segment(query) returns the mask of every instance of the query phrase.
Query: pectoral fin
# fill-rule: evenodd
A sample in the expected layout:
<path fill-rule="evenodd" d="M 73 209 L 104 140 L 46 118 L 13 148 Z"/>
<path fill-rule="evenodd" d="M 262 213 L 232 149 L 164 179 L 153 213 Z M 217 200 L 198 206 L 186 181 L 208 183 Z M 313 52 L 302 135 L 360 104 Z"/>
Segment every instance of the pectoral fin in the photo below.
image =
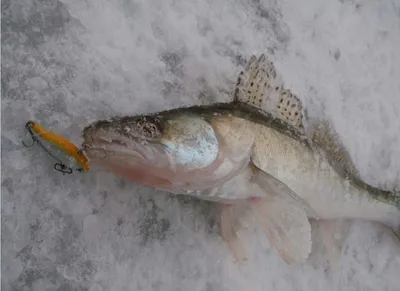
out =
<path fill-rule="evenodd" d="M 274 197 L 279 197 L 280 200 L 284 200 L 288 203 L 293 204 L 300 208 L 305 212 L 308 217 L 318 218 L 316 213 L 308 203 L 299 196 L 291 189 L 287 185 L 266 172 L 262 170 L 252 163 L 250 166 L 253 172 L 253 182 L 257 183 L 269 196 Z"/>
<path fill-rule="evenodd" d="M 268 236 L 271 242 L 277 249 L 284 261 L 289 264 L 292 263 L 305 261 L 308 257 L 311 251 L 312 240 L 311 239 L 311 227 L 308 218 L 309 215 L 317 217 L 315 213 L 311 207 L 285 184 L 267 173 L 252 165 L 253 174 L 253 180 L 265 193 L 266 198 L 261 198 L 253 199 L 249 201 L 256 218 Z"/>
<path fill-rule="evenodd" d="M 252 174 L 249 181 L 249 185 L 246 189 L 253 198 L 247 199 L 244 204 L 240 203 L 224 206 L 221 215 L 221 230 L 223 239 L 228 243 L 236 259 L 242 260 L 245 256 L 243 243 L 238 234 L 238 221 L 245 217 L 253 217 L 257 225 L 261 227 L 269 239 L 270 243 L 276 248 L 284 261 L 289 264 L 302 262 L 307 259 L 311 251 L 311 227 L 307 216 L 306 209 L 312 209 L 287 186 L 254 166 L 251 170 Z M 243 187 L 239 187 L 237 191 L 243 191 Z"/>

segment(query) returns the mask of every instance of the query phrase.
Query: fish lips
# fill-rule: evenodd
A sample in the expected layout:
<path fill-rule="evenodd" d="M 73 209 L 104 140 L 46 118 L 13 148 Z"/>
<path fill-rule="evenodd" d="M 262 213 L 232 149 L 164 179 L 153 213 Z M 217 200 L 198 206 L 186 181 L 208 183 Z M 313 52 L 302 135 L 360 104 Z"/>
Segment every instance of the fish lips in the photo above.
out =
<path fill-rule="evenodd" d="M 107 123 L 103 123 L 102 126 L 97 125 L 85 128 L 83 135 L 84 141 L 82 144 L 82 153 L 91 161 L 104 161 L 108 159 L 122 158 L 127 162 L 131 160 L 136 162 L 141 159 L 147 159 L 144 152 L 144 148 L 148 142 L 145 140 L 141 140 L 137 138 L 128 136 L 117 129 L 107 128 Z"/>

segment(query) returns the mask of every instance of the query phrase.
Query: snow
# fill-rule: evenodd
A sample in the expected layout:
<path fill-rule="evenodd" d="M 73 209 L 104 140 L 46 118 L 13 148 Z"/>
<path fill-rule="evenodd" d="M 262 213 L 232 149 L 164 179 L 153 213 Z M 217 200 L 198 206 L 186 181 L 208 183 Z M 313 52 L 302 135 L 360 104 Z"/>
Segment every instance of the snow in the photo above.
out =
<path fill-rule="evenodd" d="M 371 184 L 387 188 L 400 187 L 400 82 L 400 1 L 317 0 L 297 1 L 191 1 L 185 0 L 147 1 L 120 0 L 56 1 L 19 0 L 3 2 L 2 36 L 2 290 L 136 290 L 361 290 L 399 290 L 400 246 L 385 227 L 371 222 L 353 221 L 337 267 L 327 260 L 326 253 L 317 238 L 310 261 L 302 265 L 286 266 L 262 235 L 248 240 L 255 244 L 253 256 L 246 263 L 235 264 L 212 221 L 213 207 L 206 203 L 145 189 L 100 170 L 82 174 L 63 175 L 53 170 L 54 161 L 38 147 L 27 149 L 20 145 L 25 135 L 24 124 L 30 118 L 79 144 L 82 127 L 95 120 L 118 115 L 156 111 L 183 105 L 204 104 L 216 101 L 227 101 L 241 67 L 251 54 L 266 53 L 274 62 L 289 88 L 296 92 L 306 105 L 311 119 L 324 118 L 332 122 L 350 153 L 363 178 Z"/>

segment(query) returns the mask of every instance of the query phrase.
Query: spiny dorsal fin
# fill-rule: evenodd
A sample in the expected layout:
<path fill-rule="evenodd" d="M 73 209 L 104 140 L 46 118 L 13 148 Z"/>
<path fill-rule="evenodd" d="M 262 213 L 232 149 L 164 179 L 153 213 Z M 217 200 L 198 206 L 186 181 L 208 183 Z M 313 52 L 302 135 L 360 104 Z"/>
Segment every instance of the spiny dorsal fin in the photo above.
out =
<path fill-rule="evenodd" d="M 277 74 L 276 70 L 272 62 L 267 59 L 263 53 L 258 59 L 253 55 L 248 62 L 244 70 L 239 75 L 235 93 L 235 101 L 243 102 L 250 105 L 283 121 L 290 126 L 305 134 L 304 125 L 304 110 L 301 100 L 294 94 L 290 90 L 285 88 L 281 76 Z M 345 177 L 358 177 L 358 172 L 356 168 L 353 164 L 350 156 L 340 141 L 337 135 L 327 122 L 321 122 L 318 128 L 310 134 L 312 143 L 317 145 L 319 149 L 329 161 L 336 170 Z"/>
<path fill-rule="evenodd" d="M 379 200 L 395 205 L 400 209 L 400 198 L 398 194 L 390 191 L 385 191 L 371 186 L 360 179 L 359 174 L 351 159 L 349 154 L 332 128 L 325 122 L 321 122 L 317 130 L 307 130 L 308 134 L 306 133 L 305 124 L 305 115 L 306 109 L 303 108 L 301 100 L 293 93 L 289 89 L 285 88 L 281 76 L 277 74 L 274 64 L 262 54 L 258 59 L 253 55 L 248 62 L 244 70 L 239 75 L 234 95 L 234 101 L 245 104 L 257 109 L 261 113 L 271 116 L 277 120 L 282 121 L 284 126 L 287 125 L 289 132 L 294 129 L 296 133 L 295 137 L 300 138 L 305 141 L 308 145 L 319 151 L 329 162 L 334 169 L 344 178 L 349 180 L 352 184 L 367 191 L 374 197 Z"/>
<path fill-rule="evenodd" d="M 235 92 L 235 101 L 246 103 L 264 112 L 271 114 L 274 118 L 278 118 L 284 121 L 289 125 L 302 130 L 304 126 L 303 123 L 303 107 L 300 99 L 288 89 L 285 88 L 282 79 L 277 73 L 273 63 L 267 59 L 263 53 L 258 59 L 253 55 L 250 59 L 245 68 L 239 75 Z"/>

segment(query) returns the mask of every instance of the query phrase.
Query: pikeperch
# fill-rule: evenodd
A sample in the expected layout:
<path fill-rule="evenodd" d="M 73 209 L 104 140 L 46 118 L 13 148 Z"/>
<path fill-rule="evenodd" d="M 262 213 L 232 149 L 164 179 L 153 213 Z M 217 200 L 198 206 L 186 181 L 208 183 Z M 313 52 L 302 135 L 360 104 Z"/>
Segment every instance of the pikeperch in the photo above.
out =
<path fill-rule="evenodd" d="M 400 194 L 379 189 L 369 185 L 361 180 L 349 156 L 332 129 L 325 122 L 311 134 L 305 134 L 305 111 L 299 98 L 285 87 L 273 64 L 262 54 L 258 59 L 253 55 L 239 76 L 233 102 L 206 106 L 184 107 L 146 115 L 118 117 L 108 120 L 96 121 L 84 129 L 82 151 L 91 164 L 96 164 L 139 184 L 177 194 L 191 195 L 203 199 L 222 203 L 221 222 L 222 237 L 228 242 L 234 252 L 238 252 L 239 244 L 235 231 L 236 223 L 245 212 L 253 215 L 281 256 L 287 263 L 304 261 L 311 251 L 311 230 L 309 219 L 361 219 L 378 221 L 396 230 L 400 225 Z"/>

